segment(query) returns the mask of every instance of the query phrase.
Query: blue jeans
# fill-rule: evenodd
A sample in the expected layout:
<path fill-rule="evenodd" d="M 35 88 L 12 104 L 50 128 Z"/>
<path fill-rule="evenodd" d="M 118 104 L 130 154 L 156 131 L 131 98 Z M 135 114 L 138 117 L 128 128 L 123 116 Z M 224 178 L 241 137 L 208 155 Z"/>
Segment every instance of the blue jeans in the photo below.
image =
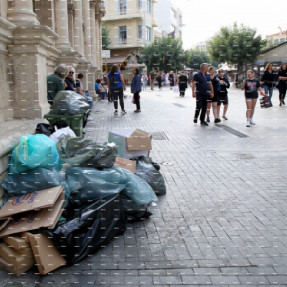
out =
<path fill-rule="evenodd" d="M 86 92 L 85 94 L 84 92 L 84 96 L 88 103 L 90 107 L 90 113 L 92 111 L 93 103 L 93 101 L 91 97 L 87 96 Z"/>
<path fill-rule="evenodd" d="M 268 96 L 269 94 L 269 96 L 270 102 L 273 94 L 273 87 L 270 87 L 266 85 L 263 85 L 264 93 Z"/>

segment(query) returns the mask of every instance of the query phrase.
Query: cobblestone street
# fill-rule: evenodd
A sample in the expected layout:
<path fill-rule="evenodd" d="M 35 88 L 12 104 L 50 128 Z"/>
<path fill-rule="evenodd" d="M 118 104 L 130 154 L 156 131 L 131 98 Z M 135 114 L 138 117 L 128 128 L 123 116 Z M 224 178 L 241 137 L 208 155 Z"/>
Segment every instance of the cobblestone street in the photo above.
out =
<path fill-rule="evenodd" d="M 153 134 L 153 149 L 150 154 L 154 161 L 159 163 L 167 185 L 167 195 L 160 197 L 156 207 L 151 207 L 152 216 L 147 220 L 127 225 L 126 232 L 105 247 L 74 266 L 62 268 L 47 276 L 36 275 L 31 271 L 19 278 L 9 275 L 4 271 L 0 271 L 3 287 L 8 282 L 22 282 L 23 286 L 164 286 L 174 287 L 179 286 L 287 286 L 287 185 L 286 106 L 279 107 L 278 91 L 274 92 L 273 101 L 274 107 L 269 109 L 261 109 L 258 101 L 254 118 L 256 125 L 249 128 L 245 126 L 245 104 L 243 92 L 232 87 L 229 92 L 230 107 L 227 113 L 228 119 L 215 126 L 212 115 L 210 126 L 206 127 L 193 123 L 195 100 L 191 95 L 191 88 L 187 92 L 186 97 L 182 98 L 164 86 L 163 91 L 146 91 L 141 94 L 142 113 L 135 114 L 129 90 L 125 102 L 127 114 L 123 116 L 113 116 L 113 104 L 106 101 L 96 103 L 93 110 L 93 120 L 89 121 L 86 130 L 86 137 L 98 141 L 107 141 L 109 129 L 142 129 Z"/>

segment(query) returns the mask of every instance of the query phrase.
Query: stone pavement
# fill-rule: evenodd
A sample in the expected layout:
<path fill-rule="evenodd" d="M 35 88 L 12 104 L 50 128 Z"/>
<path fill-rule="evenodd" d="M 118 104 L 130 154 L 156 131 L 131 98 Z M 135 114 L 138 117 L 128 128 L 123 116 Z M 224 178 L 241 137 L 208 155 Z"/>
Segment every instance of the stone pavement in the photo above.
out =
<path fill-rule="evenodd" d="M 231 88 L 229 93 L 230 107 L 227 115 L 229 120 L 215 126 L 212 122 L 208 128 L 193 123 L 195 102 L 189 89 L 185 98 L 181 98 L 165 87 L 162 91 L 147 91 L 142 93 L 142 114 L 133 114 L 135 107 L 131 102 L 131 94 L 127 92 L 128 97 L 125 102 L 128 113 L 123 116 L 114 116 L 112 104 L 105 101 L 96 103 L 93 112 L 93 118 L 86 129 L 86 137 L 99 141 L 106 141 L 109 130 L 123 128 L 135 129 L 139 128 L 155 134 L 151 155 L 153 160 L 161 164 L 161 170 L 167 183 L 167 195 L 159 198 L 158 206 L 151 208 L 153 215 L 147 220 L 128 225 L 125 234 L 116 239 L 105 247 L 74 266 L 60 269 L 48 276 L 43 277 L 30 272 L 25 276 L 16 278 L 0 271 L 1 281 L 0 286 L 8 281 L 21 282 L 25 286 L 208 286 L 287 286 L 287 195 L 286 188 L 287 168 L 286 164 L 287 148 L 286 107 L 278 107 L 278 91 L 274 95 L 274 107 L 269 109 L 260 109 L 259 102 L 255 114 L 256 125 L 249 128 L 245 127 L 245 103 L 242 91 Z M 156 133 L 164 133 L 165 139 L 158 138 Z"/>

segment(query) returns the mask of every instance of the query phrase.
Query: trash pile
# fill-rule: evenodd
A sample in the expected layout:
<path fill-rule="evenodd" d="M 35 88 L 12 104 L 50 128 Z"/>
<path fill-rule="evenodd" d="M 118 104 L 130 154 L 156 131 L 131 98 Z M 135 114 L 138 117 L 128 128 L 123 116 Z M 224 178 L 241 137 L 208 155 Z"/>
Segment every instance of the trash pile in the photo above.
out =
<path fill-rule="evenodd" d="M 9 272 L 18 276 L 36 265 L 39 273 L 44 275 L 62 266 L 75 264 L 124 232 L 126 223 L 144 219 L 150 216 L 149 206 L 157 200 L 157 195 L 164 195 L 166 191 L 164 179 L 159 170 L 159 165 L 153 162 L 148 153 L 152 148 L 152 138 L 148 133 L 140 130 L 132 131 L 122 130 L 109 132 L 109 142 L 99 143 L 87 139 L 76 137 L 70 127 L 59 121 L 57 125 L 39 124 L 36 129 L 36 135 L 24 135 L 13 151 L 10 159 L 8 176 L 2 181 L 2 186 L 5 190 L 3 204 L 0 209 L 0 267 Z"/>

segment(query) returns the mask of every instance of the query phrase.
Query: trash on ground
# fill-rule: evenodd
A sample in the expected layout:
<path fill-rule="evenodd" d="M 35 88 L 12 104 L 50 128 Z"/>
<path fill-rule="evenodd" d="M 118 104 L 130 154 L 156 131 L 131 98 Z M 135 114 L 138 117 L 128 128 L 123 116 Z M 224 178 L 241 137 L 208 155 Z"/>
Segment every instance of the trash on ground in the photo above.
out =
<path fill-rule="evenodd" d="M 49 138 L 56 142 L 56 143 L 67 135 L 68 135 L 73 138 L 77 137 L 76 136 L 76 135 L 73 130 L 69 127 L 66 127 L 59 129 L 55 126 L 55 132 L 49 136 Z"/>
<path fill-rule="evenodd" d="M 129 160 L 124 158 L 116 157 L 115 163 L 114 165 L 125 169 L 132 172 L 132 173 L 136 173 L 136 165 L 137 165 L 136 161 Z"/>

